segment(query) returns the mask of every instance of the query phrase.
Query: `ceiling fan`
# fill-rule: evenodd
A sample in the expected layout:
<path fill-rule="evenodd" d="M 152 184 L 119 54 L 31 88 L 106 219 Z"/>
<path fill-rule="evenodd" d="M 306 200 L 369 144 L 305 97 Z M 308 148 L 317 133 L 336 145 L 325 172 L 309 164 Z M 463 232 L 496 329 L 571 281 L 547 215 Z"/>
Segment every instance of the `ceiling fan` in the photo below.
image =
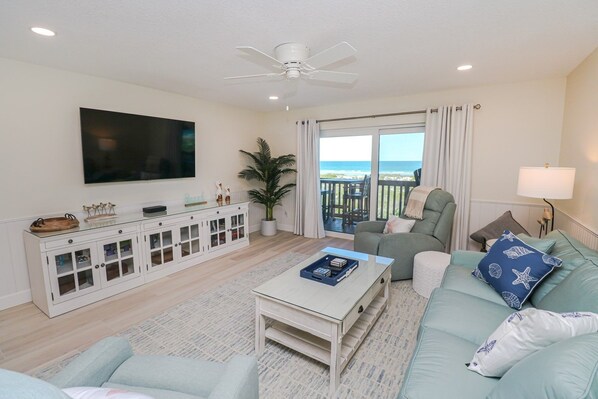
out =
<path fill-rule="evenodd" d="M 278 78 L 283 79 L 294 80 L 301 77 L 306 79 L 339 83 L 350 84 L 357 80 L 358 74 L 354 73 L 341 72 L 319 69 L 349 57 L 353 55 L 357 52 L 355 48 L 346 42 L 341 42 L 310 57 L 309 54 L 309 48 L 305 44 L 291 42 L 278 45 L 274 50 L 274 57 L 267 54 L 251 46 L 240 46 L 236 48 L 259 61 L 267 61 L 270 66 L 278 71 L 276 72 L 250 75 L 235 76 L 223 78 L 227 80 L 253 78 L 276 79 Z"/>

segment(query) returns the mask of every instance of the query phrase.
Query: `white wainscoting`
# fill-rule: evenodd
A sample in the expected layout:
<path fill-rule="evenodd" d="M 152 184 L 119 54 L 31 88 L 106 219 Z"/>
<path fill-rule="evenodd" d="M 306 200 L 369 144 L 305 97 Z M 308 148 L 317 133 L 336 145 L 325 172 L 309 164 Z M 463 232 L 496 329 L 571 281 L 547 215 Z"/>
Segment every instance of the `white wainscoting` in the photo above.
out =
<path fill-rule="evenodd" d="M 594 231 L 589 227 L 583 224 L 583 223 L 567 214 L 557 209 L 556 212 L 555 227 L 567 232 L 574 238 L 581 242 L 588 247 L 598 252 L 598 233 Z"/>

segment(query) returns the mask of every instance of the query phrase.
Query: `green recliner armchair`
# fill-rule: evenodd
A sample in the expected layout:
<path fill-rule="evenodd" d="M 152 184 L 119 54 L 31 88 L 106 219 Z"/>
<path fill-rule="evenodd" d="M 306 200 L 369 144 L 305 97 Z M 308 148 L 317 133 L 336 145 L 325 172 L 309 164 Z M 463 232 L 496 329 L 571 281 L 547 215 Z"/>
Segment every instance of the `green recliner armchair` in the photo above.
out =
<path fill-rule="evenodd" d="M 392 269 L 392 280 L 398 280 L 411 279 L 413 275 L 413 259 L 417 253 L 425 251 L 445 251 L 451 234 L 456 205 L 451 194 L 442 190 L 434 190 L 429 195 L 425 203 L 422 220 L 417 220 L 410 233 L 382 234 L 386 221 L 368 221 L 358 223 L 355 228 L 354 247 L 355 251 L 387 257 L 395 259 Z"/>

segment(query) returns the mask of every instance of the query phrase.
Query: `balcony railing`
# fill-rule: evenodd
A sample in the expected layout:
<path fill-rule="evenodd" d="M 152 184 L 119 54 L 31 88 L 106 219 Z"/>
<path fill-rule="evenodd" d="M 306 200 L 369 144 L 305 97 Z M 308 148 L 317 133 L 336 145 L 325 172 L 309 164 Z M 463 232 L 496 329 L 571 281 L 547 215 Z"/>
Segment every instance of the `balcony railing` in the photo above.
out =
<path fill-rule="evenodd" d="M 347 218 L 347 212 L 351 212 L 355 213 L 356 209 L 347 209 L 347 204 L 345 200 L 345 194 L 349 192 L 349 188 L 360 181 L 353 179 L 321 179 L 322 206 L 324 219 L 326 223 L 329 219 L 341 219 L 345 223 L 353 224 L 354 220 Z M 390 215 L 401 213 L 406 204 L 406 199 L 409 193 L 416 185 L 416 181 L 379 180 L 378 187 L 377 206 L 375 210 L 375 220 L 387 220 Z M 367 207 L 366 200 L 363 203 L 359 202 L 352 206 Z M 357 211 L 366 211 L 361 213 L 367 213 L 367 209 L 357 209 Z"/>

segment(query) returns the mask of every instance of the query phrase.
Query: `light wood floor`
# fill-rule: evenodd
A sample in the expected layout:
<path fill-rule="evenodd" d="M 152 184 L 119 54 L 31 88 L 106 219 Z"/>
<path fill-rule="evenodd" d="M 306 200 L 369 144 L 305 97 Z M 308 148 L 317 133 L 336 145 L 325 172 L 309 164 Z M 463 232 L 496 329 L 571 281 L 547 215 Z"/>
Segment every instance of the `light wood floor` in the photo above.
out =
<path fill-rule="evenodd" d="M 112 335 L 180 303 L 272 258 L 288 252 L 296 252 L 310 255 L 327 246 L 349 249 L 353 249 L 353 242 L 349 240 L 329 237 L 322 239 L 309 239 L 280 231 L 275 237 L 263 237 L 258 233 L 250 234 L 250 247 L 236 251 L 102 301 L 50 319 L 31 303 L 21 305 L 0 312 L 0 368 L 26 372 L 76 349 L 82 349 L 103 338 Z"/>

